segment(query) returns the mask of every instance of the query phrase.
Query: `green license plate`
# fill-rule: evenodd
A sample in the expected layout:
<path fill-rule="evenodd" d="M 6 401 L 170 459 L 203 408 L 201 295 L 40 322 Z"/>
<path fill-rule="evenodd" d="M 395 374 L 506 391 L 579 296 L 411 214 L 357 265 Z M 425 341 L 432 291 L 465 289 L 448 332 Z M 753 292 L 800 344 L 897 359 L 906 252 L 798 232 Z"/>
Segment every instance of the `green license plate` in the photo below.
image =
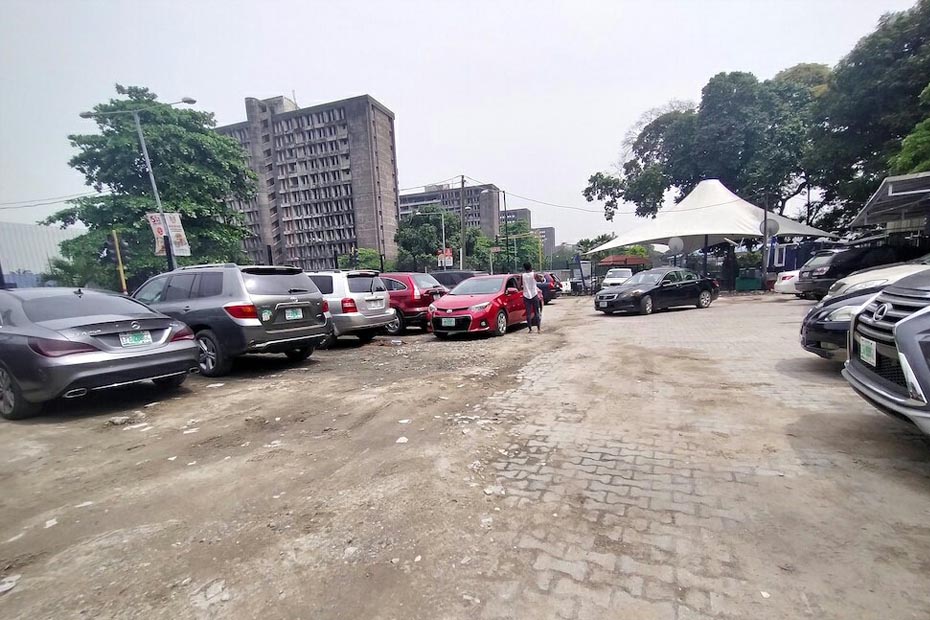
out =
<path fill-rule="evenodd" d="M 298 320 L 303 318 L 303 310 L 300 308 L 289 308 L 285 310 L 285 320 Z"/>
<path fill-rule="evenodd" d="M 457 321 L 453 318 L 441 318 L 441 326 L 446 327 L 454 327 Z"/>
<path fill-rule="evenodd" d="M 128 332 L 119 334 L 121 346 L 127 347 L 144 346 L 142 345 L 152 344 L 153 340 L 149 331 L 140 331 L 136 332 Z"/>
<path fill-rule="evenodd" d="M 862 361 L 874 367 L 877 364 L 876 357 L 875 341 L 860 336 L 859 341 L 859 356 Z"/>

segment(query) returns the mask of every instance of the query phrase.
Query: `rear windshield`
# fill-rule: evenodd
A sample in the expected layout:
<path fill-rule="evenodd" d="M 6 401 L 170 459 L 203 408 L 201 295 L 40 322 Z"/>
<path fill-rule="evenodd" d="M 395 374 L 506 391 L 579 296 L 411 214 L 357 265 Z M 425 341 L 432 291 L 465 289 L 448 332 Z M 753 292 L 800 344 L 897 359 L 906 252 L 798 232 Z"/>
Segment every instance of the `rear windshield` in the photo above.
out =
<path fill-rule="evenodd" d="M 311 275 L 309 277 L 319 289 L 322 294 L 327 295 L 332 294 L 334 290 L 332 276 L 326 275 Z"/>
<path fill-rule="evenodd" d="M 101 315 L 128 315 L 137 316 L 141 314 L 153 314 L 147 307 L 132 299 L 117 296 L 101 295 L 84 295 L 68 294 L 66 295 L 44 297 L 23 301 L 23 309 L 28 319 L 34 323 L 78 317 Z"/>
<path fill-rule="evenodd" d="M 347 276 L 349 292 L 356 293 L 377 292 L 386 291 L 386 287 L 380 277 L 374 276 Z"/>
<path fill-rule="evenodd" d="M 315 293 L 319 290 L 311 278 L 302 272 L 292 273 L 259 272 L 255 273 L 243 272 L 243 277 L 247 291 L 252 294 L 261 295 L 283 295 L 305 293 Z"/>
<path fill-rule="evenodd" d="M 814 268 L 822 266 L 829 265 L 835 255 L 833 252 L 828 254 L 816 255 L 809 260 L 803 267 L 806 268 Z"/>
<path fill-rule="evenodd" d="M 421 273 L 414 273 L 411 277 L 418 288 L 434 288 L 442 286 L 432 275 Z"/>
<path fill-rule="evenodd" d="M 630 277 L 632 274 L 632 270 L 628 269 L 612 269 L 607 272 L 606 277 L 611 278 Z"/>
<path fill-rule="evenodd" d="M 502 288 L 505 277 L 476 278 L 470 278 L 462 282 L 449 293 L 452 295 L 492 294 L 497 292 Z"/>

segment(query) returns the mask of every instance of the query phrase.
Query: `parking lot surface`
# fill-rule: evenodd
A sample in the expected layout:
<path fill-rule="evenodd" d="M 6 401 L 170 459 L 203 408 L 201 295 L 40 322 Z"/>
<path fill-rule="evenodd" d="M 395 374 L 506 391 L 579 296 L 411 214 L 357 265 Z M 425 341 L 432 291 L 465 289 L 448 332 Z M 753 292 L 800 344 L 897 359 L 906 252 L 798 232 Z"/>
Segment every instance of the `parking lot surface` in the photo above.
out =
<path fill-rule="evenodd" d="M 675 310 L 647 316 L 603 316 L 593 311 L 591 299 L 561 299 L 544 311 L 543 334 L 440 341 L 414 331 L 397 347 L 386 337 L 362 347 L 349 340 L 295 367 L 282 358 L 246 358 L 223 380 L 192 379 L 176 396 L 141 387 L 58 406 L 41 419 L 0 425 L 0 572 L 16 585 L 0 598 L 0 616 L 7 618 L 658 618 L 928 618 L 930 609 L 930 445 L 919 433 L 874 411 L 848 388 L 835 365 L 803 352 L 797 343 L 798 323 L 811 302 L 768 296 L 720 299 L 707 310 Z"/>

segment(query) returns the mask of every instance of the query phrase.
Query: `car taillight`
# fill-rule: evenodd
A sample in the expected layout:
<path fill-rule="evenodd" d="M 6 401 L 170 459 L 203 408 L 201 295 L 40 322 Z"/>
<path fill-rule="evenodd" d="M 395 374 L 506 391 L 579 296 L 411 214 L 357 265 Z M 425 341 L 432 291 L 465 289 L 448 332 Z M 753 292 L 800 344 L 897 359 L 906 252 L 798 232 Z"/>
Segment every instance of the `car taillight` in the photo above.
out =
<path fill-rule="evenodd" d="M 188 340 L 192 340 L 195 338 L 194 333 L 189 326 L 185 326 L 174 335 L 171 339 L 171 342 Z"/>
<path fill-rule="evenodd" d="M 29 338 L 28 345 L 31 349 L 42 356 L 55 358 L 73 354 L 97 351 L 100 350 L 89 344 L 62 340 L 58 340 L 39 338 Z"/>
<path fill-rule="evenodd" d="M 256 306 L 249 304 L 242 304 L 240 305 L 229 305 L 224 307 L 227 313 L 234 318 L 239 319 L 248 319 L 257 318 L 258 314 Z"/>
<path fill-rule="evenodd" d="M 829 267 L 818 267 L 811 272 L 813 276 L 818 276 L 826 274 L 829 270 Z"/>
<path fill-rule="evenodd" d="M 344 313 L 357 312 L 358 310 L 355 300 L 351 298 L 343 298 L 341 301 L 342 312 Z"/>
<path fill-rule="evenodd" d="M 329 312 L 329 306 L 328 301 L 324 300 L 323 299 L 322 306 L 322 310 L 320 310 L 324 313 Z"/>
<path fill-rule="evenodd" d="M 719 281 L 715 278 L 716 279 L 712 279 L 712 283 L 713 287 L 719 288 Z"/>

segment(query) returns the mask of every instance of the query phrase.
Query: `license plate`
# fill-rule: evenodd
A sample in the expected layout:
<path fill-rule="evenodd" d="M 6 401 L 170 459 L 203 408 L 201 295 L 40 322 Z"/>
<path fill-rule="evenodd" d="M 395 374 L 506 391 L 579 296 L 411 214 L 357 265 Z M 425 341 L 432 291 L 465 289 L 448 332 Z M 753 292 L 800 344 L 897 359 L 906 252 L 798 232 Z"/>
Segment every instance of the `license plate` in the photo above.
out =
<path fill-rule="evenodd" d="M 369 309 L 375 310 L 379 309 L 383 309 L 384 305 L 384 301 L 376 301 L 372 302 L 369 302 Z"/>
<path fill-rule="evenodd" d="M 441 326 L 448 327 L 454 327 L 456 323 L 456 322 L 455 318 L 442 318 L 441 321 Z"/>
<path fill-rule="evenodd" d="M 303 318 L 303 310 L 300 308 L 286 308 L 285 311 L 285 320 L 298 320 Z"/>
<path fill-rule="evenodd" d="M 598 303 L 599 307 L 604 308 L 606 308 L 608 304 L 606 304 L 608 303 L 603 301 Z"/>
<path fill-rule="evenodd" d="M 153 340 L 149 331 L 140 331 L 136 332 L 128 332 L 119 334 L 121 346 L 127 347 L 144 346 L 142 345 L 152 344 Z"/>
<path fill-rule="evenodd" d="M 874 367 L 877 364 L 876 359 L 875 341 L 860 336 L 859 343 L 859 356 L 862 361 Z"/>

